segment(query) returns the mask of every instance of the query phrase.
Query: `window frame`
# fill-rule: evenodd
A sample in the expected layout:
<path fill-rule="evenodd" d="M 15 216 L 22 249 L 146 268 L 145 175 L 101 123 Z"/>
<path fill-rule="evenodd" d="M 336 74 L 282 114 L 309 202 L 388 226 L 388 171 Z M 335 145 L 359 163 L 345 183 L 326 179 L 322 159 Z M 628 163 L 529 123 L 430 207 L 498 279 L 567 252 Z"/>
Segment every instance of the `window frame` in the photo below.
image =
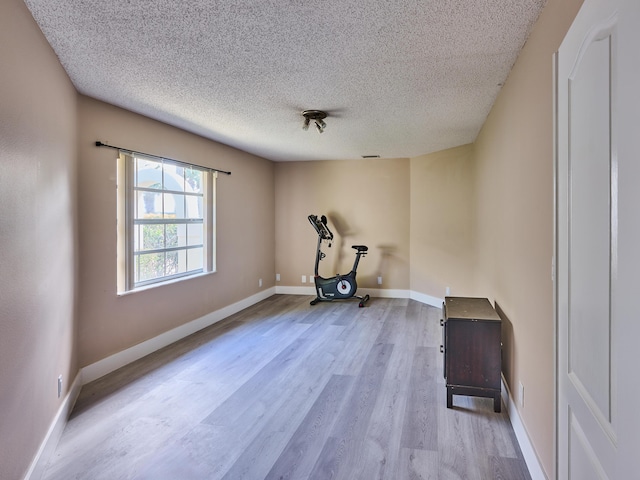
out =
<path fill-rule="evenodd" d="M 139 153 L 119 150 L 117 180 L 118 198 L 117 217 L 118 255 L 117 268 L 118 272 L 117 287 L 118 294 L 124 294 L 195 277 L 215 272 L 215 197 L 217 172 L 208 168 L 174 160 L 148 156 Z M 165 165 L 197 170 L 202 173 L 202 194 L 189 192 L 165 188 Z M 202 219 L 188 219 L 185 211 L 184 218 L 165 218 L 165 195 L 181 195 L 186 203 L 187 197 L 202 197 Z M 195 245 L 166 246 L 166 225 L 194 225 L 202 223 L 202 244 Z M 202 248 L 202 268 L 166 275 L 167 253 L 183 251 L 185 255 L 196 248 Z M 136 262 L 142 254 L 161 253 L 165 254 L 164 261 L 165 275 L 136 281 Z M 135 218 L 138 192 L 147 192 L 162 195 L 162 218 L 150 219 Z M 160 164 L 162 181 L 160 189 L 136 185 L 136 164 L 138 160 Z M 144 225 L 163 225 L 163 247 L 154 249 L 135 248 L 137 228 Z"/>

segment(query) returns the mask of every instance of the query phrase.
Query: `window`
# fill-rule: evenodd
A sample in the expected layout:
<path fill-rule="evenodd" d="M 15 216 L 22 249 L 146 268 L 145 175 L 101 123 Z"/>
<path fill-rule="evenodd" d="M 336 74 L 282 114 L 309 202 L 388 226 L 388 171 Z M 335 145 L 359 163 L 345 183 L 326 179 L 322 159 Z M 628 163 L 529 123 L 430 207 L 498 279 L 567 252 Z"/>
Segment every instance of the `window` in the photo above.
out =
<path fill-rule="evenodd" d="M 124 292 L 159 283 L 214 271 L 213 218 L 215 172 L 193 165 L 121 152 L 118 167 L 118 292 Z"/>

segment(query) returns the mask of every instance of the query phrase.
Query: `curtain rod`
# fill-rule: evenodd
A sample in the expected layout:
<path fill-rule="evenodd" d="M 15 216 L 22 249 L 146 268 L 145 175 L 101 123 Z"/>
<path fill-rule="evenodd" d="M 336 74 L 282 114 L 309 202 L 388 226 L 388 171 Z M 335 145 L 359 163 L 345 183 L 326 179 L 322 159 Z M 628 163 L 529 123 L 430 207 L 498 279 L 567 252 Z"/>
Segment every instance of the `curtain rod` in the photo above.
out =
<path fill-rule="evenodd" d="M 223 173 L 227 175 L 231 175 L 231 171 L 226 171 L 210 167 L 195 164 L 191 164 L 187 162 L 182 161 L 160 156 L 156 155 L 133 150 L 115 146 L 109 145 L 100 141 L 96 141 L 94 146 L 101 147 L 105 147 L 119 150 L 134 154 L 138 154 L 156 158 L 164 160 L 167 160 L 185 165 L 192 165 L 216 172 Z"/>

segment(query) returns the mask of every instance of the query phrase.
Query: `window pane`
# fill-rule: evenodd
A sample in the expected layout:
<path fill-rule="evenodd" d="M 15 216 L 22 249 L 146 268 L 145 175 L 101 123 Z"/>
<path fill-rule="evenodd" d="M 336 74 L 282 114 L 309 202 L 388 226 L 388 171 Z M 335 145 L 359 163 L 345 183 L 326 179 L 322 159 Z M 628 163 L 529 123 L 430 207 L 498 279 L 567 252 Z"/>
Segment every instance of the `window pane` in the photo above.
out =
<path fill-rule="evenodd" d="M 175 246 L 183 247 L 187 245 L 187 225 L 185 224 L 178 224 L 177 227 L 176 234 L 177 238 L 177 242 Z"/>
<path fill-rule="evenodd" d="M 142 254 L 138 256 L 138 264 L 137 281 L 144 281 L 162 277 L 165 270 L 164 261 L 165 253 L 153 253 L 151 254 Z"/>
<path fill-rule="evenodd" d="M 189 224 L 187 230 L 188 233 L 187 238 L 187 245 L 191 246 L 198 245 L 203 245 L 203 224 Z"/>
<path fill-rule="evenodd" d="M 203 196 L 194 196 L 190 195 L 185 197 L 186 207 L 186 218 L 193 219 L 199 219 L 203 218 Z"/>
<path fill-rule="evenodd" d="M 178 273 L 186 273 L 187 271 L 187 251 L 185 250 L 180 250 L 176 252 L 178 256 L 177 274 Z"/>
<path fill-rule="evenodd" d="M 178 273 L 178 251 L 166 252 L 166 262 L 165 275 L 167 276 L 174 275 Z"/>
<path fill-rule="evenodd" d="M 140 225 L 140 240 L 141 250 L 152 250 L 165 248 L 164 225 Z"/>
<path fill-rule="evenodd" d="M 165 234 L 166 248 L 171 248 L 180 246 L 179 241 L 179 233 L 183 225 L 171 224 L 165 224 Z"/>
<path fill-rule="evenodd" d="M 187 267 L 189 271 L 198 270 L 203 268 L 203 248 L 198 248 L 192 249 L 187 250 Z"/>
<path fill-rule="evenodd" d="M 158 189 L 162 188 L 162 162 L 145 159 L 136 158 L 136 176 L 134 184 L 135 187 L 149 188 Z"/>
<path fill-rule="evenodd" d="M 158 193 L 143 191 L 137 191 L 136 193 L 137 203 L 136 214 L 135 218 L 140 219 L 145 219 L 162 218 L 162 194 Z"/>
<path fill-rule="evenodd" d="M 189 192 L 198 193 L 203 193 L 203 171 L 191 168 L 185 169 L 186 186 L 185 191 Z"/>
<path fill-rule="evenodd" d="M 174 164 L 170 163 L 164 163 L 163 168 L 163 174 L 164 172 L 163 181 L 163 189 L 167 190 L 178 191 L 184 191 L 184 167 L 178 166 Z"/>
<path fill-rule="evenodd" d="M 185 208 L 184 204 L 185 200 L 184 195 L 180 194 L 172 194 L 164 193 L 164 218 L 174 218 L 185 219 Z"/>

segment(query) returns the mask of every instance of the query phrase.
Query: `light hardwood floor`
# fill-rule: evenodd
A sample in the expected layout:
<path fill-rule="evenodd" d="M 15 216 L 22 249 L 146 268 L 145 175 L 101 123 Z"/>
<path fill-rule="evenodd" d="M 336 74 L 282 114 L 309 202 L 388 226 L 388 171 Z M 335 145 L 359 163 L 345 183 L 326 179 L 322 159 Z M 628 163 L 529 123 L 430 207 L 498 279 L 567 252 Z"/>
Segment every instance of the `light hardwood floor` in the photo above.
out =
<path fill-rule="evenodd" d="M 506 413 L 493 413 L 492 399 L 455 396 L 453 409 L 446 409 L 446 391 L 442 374 L 440 310 L 408 299 L 372 299 L 365 309 L 353 302 L 309 304 L 310 296 L 275 295 L 206 329 L 85 386 L 45 473 L 45 480 L 96 479 L 177 480 L 210 479 L 390 479 L 494 479 L 517 480 L 530 478 Z"/>

